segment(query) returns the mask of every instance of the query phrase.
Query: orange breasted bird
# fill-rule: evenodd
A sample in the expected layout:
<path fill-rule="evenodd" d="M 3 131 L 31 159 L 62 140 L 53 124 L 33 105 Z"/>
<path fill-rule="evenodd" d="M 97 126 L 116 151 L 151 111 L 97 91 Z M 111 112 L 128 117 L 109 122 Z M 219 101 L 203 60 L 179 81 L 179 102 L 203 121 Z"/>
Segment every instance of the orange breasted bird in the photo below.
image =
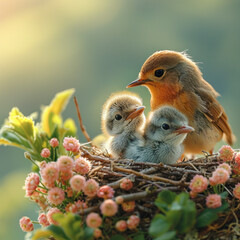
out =
<path fill-rule="evenodd" d="M 231 145 L 233 144 L 235 138 L 230 127 L 227 116 L 223 108 L 216 99 L 219 95 L 209 83 L 205 81 L 200 70 L 195 62 L 192 61 L 186 53 L 164 50 L 166 51 L 157 51 L 147 59 L 143 65 L 139 74 L 139 78 L 128 85 L 128 88 L 141 85 L 146 86 L 149 90 L 151 94 L 151 109 L 154 110 L 163 105 L 169 105 L 174 107 L 187 116 L 189 125 L 195 129 L 195 131 L 188 134 L 184 142 L 184 154 L 197 154 L 206 151 L 212 153 L 216 143 L 224 137 L 227 143 Z"/>

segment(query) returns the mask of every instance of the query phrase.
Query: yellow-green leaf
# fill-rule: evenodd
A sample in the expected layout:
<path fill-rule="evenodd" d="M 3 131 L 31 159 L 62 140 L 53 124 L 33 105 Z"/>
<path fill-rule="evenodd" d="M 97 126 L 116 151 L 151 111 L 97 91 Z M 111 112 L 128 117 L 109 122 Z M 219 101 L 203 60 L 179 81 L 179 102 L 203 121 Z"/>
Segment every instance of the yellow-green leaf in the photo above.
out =
<path fill-rule="evenodd" d="M 26 139 L 34 139 L 34 123 L 32 119 L 27 117 L 18 115 L 18 116 L 11 117 L 11 118 L 9 122 L 13 129 L 15 131 L 19 134 Z"/>
<path fill-rule="evenodd" d="M 67 130 L 66 135 L 72 136 L 76 136 L 77 130 L 77 128 L 73 119 L 69 118 L 67 119 L 66 119 L 63 126 L 65 130 L 66 129 Z"/>
<path fill-rule="evenodd" d="M 0 145 L 9 146 L 15 146 L 21 148 L 23 148 L 21 145 L 14 143 L 8 141 L 8 140 L 1 138 L 0 141 Z"/>
<path fill-rule="evenodd" d="M 62 119 L 61 118 L 61 113 L 64 109 L 75 90 L 73 89 L 68 89 L 57 94 L 51 102 L 49 106 L 47 106 L 43 109 L 41 119 L 42 123 L 42 127 L 43 129 L 48 135 L 50 137 L 54 130 L 56 126 L 57 125 L 61 124 Z"/>

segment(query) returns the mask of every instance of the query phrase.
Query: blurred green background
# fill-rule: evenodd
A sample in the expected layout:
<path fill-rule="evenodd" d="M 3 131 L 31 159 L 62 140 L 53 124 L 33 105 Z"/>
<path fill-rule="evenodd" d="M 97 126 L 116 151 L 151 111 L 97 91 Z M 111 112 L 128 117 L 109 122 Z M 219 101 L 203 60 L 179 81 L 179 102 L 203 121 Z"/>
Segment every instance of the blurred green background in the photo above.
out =
<path fill-rule="evenodd" d="M 100 133 L 100 124 L 101 106 L 111 92 L 124 90 L 126 85 L 136 79 L 141 66 L 148 56 L 157 50 L 169 49 L 179 51 L 188 49 L 188 53 L 199 65 L 206 80 L 211 83 L 222 96 L 219 100 L 225 108 L 236 136 L 240 139 L 239 121 L 240 117 L 239 105 L 240 73 L 240 14 L 240 1 L 213 0 L 209 1 L 175 0 L 162 1 L 124 0 L 119 1 L 103 0 L 74 1 L 70 0 L 0 0 L 0 119 L 1 125 L 13 106 L 17 106 L 26 116 L 36 111 L 40 112 L 40 106 L 48 104 L 57 92 L 70 88 L 75 88 L 84 122 L 91 137 Z M 0 146 L 1 155 L 0 180 L 0 239 L 23 239 L 24 235 L 18 225 L 18 221 L 21 216 L 26 215 L 36 220 L 38 207 L 24 198 L 23 184 L 31 165 L 23 156 L 23 151 L 14 148 Z M 149 93 L 144 87 L 130 89 L 140 94 L 149 110 Z M 64 113 L 64 117 L 73 117 L 77 122 L 77 115 L 72 99 Z M 85 141 L 79 130 L 80 141 Z M 239 147 L 237 142 L 235 147 Z"/>

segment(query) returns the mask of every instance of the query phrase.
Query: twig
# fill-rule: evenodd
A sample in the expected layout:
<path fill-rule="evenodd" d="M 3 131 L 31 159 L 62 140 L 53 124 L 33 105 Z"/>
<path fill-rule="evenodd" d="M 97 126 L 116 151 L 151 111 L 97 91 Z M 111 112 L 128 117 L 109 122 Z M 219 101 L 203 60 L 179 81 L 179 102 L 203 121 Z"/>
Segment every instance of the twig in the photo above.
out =
<path fill-rule="evenodd" d="M 168 183 L 174 185 L 181 185 L 186 186 L 190 185 L 188 183 L 184 183 L 180 180 L 181 181 L 175 181 L 165 178 L 152 175 L 151 176 L 129 169 L 121 168 L 123 167 L 114 166 L 114 169 L 119 171 L 124 172 L 138 176 L 148 180 L 157 181 Z"/>
<path fill-rule="evenodd" d="M 74 100 L 76 108 L 79 121 L 80 127 L 82 131 L 83 134 L 88 142 L 90 142 L 90 145 L 93 146 L 91 142 L 92 141 L 86 130 L 85 126 L 83 124 L 80 112 L 78 103 L 76 98 L 74 95 Z"/>

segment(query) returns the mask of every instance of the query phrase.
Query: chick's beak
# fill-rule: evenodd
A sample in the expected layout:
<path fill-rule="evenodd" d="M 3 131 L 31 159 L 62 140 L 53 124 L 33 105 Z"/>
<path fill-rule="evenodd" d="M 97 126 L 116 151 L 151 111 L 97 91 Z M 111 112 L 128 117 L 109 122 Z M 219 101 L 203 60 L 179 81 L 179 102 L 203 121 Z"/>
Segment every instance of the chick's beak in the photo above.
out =
<path fill-rule="evenodd" d="M 129 88 L 141 85 L 147 84 L 154 81 L 150 80 L 151 79 L 140 79 L 142 78 L 138 79 L 134 81 L 129 84 L 128 84 L 126 88 Z"/>
<path fill-rule="evenodd" d="M 190 126 L 183 126 L 174 131 L 174 133 L 182 134 L 185 133 L 189 133 L 195 130 L 195 129 Z"/>
<path fill-rule="evenodd" d="M 145 108 L 145 106 L 141 106 L 135 109 L 130 113 L 126 119 L 126 120 L 133 119 L 142 114 Z"/>

